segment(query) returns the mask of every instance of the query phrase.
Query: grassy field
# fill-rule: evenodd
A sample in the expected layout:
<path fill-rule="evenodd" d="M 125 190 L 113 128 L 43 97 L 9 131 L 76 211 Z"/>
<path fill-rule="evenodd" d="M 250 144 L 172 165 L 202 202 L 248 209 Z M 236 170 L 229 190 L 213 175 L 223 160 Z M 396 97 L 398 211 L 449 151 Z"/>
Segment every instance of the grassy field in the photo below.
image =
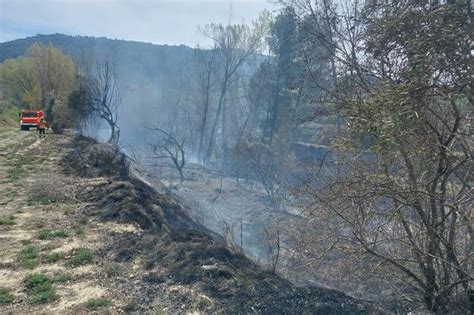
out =
<path fill-rule="evenodd" d="M 112 223 L 104 224 L 90 220 L 81 214 L 81 210 L 88 205 L 76 201 L 57 198 L 50 186 L 52 177 L 56 181 L 64 179 L 59 161 L 63 153 L 59 149 L 64 137 L 50 134 L 44 139 L 38 139 L 35 132 L 22 132 L 15 127 L 12 109 L 0 127 L 0 313 L 21 313 L 42 311 L 60 313 L 72 313 L 105 310 L 116 313 L 128 304 L 127 299 L 114 292 L 114 284 L 122 274 L 117 271 L 128 269 L 118 263 L 114 263 L 113 267 L 97 254 L 107 238 L 118 229 Z"/>

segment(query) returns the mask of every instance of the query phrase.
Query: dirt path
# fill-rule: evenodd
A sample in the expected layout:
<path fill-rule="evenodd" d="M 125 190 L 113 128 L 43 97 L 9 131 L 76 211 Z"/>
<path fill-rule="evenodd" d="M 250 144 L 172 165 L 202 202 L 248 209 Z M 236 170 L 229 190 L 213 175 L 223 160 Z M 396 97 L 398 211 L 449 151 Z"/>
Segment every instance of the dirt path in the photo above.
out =
<path fill-rule="evenodd" d="M 130 232 L 139 232 L 134 226 L 111 223 L 106 224 L 94 221 L 82 215 L 81 210 L 87 205 L 73 200 L 55 200 L 48 182 L 65 182 L 61 189 L 72 190 L 76 180 L 70 178 L 66 179 L 58 162 L 64 153 L 61 149 L 63 142 L 67 141 L 67 137 L 48 134 L 46 139 L 38 139 L 35 133 L 4 129 L 0 132 L 0 313 L 19 313 L 43 311 L 50 313 L 71 313 L 104 310 L 115 313 L 120 311 L 131 303 L 123 293 L 117 291 L 117 283 L 129 277 L 128 266 L 106 261 L 106 257 L 99 257 L 100 250 L 113 233 Z"/>

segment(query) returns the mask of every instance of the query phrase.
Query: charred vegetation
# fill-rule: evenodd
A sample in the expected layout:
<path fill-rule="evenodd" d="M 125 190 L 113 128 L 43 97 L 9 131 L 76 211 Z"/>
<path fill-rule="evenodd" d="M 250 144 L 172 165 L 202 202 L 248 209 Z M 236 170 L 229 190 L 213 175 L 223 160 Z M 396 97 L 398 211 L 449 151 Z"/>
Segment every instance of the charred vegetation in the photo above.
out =
<path fill-rule="evenodd" d="M 106 182 L 96 185 L 80 194 L 82 199 L 92 204 L 86 209 L 85 214 L 95 216 L 100 220 L 110 220 L 138 225 L 144 232 L 139 235 L 132 233 L 117 235 L 102 254 L 118 262 L 131 260 L 138 255 L 144 255 L 147 272 L 139 277 L 143 286 L 147 287 L 146 292 L 153 292 L 153 287 L 168 284 L 189 286 L 211 297 L 216 303 L 198 306 L 199 309 L 212 312 L 259 313 L 291 312 L 319 314 L 331 314 L 350 313 L 357 314 L 380 313 L 379 309 L 369 302 L 352 298 L 338 291 L 314 287 L 299 288 L 272 272 L 266 271 L 242 254 L 229 248 L 221 237 L 192 220 L 188 214 L 189 210 L 180 205 L 173 196 L 162 194 L 132 174 L 126 179 L 120 179 L 121 156 L 111 159 L 109 154 L 116 154 L 108 144 L 101 144 L 89 138 L 77 137 L 70 143 L 68 151 L 62 161 L 64 171 L 91 179 L 104 176 L 110 179 Z M 142 303 L 148 303 L 150 299 L 144 297 Z M 197 307 L 191 301 L 190 308 Z"/>

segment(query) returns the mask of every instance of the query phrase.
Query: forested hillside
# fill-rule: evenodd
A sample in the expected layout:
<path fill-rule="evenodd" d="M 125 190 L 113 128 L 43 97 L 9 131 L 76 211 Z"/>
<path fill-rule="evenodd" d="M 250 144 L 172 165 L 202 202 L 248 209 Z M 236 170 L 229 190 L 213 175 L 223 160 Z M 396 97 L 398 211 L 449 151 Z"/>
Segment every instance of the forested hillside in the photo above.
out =
<path fill-rule="evenodd" d="M 87 58 L 93 58 L 99 56 L 110 56 L 116 63 L 120 63 L 124 67 L 128 64 L 135 67 L 140 66 L 140 68 L 132 68 L 140 71 L 140 69 L 147 68 L 149 72 L 154 72 L 154 66 L 161 64 L 162 69 L 166 69 L 163 65 L 168 65 L 168 70 L 173 70 L 184 59 L 189 58 L 192 52 L 192 48 L 183 45 L 179 46 L 158 45 L 147 43 L 113 39 L 82 36 L 72 36 L 61 34 L 53 34 L 49 35 L 39 35 L 2 43 L 0 43 L 0 63 L 9 58 L 16 58 L 25 54 L 30 46 L 35 43 L 51 44 L 71 56 L 78 61 L 92 62 Z"/>
<path fill-rule="evenodd" d="M 67 55 L 71 56 L 82 73 L 90 73 L 95 68 L 97 63 L 107 59 L 114 67 L 121 82 L 122 95 L 126 104 L 121 109 L 123 113 L 122 117 L 127 117 L 128 124 L 132 124 L 136 127 L 152 124 L 150 122 L 137 121 L 136 115 L 131 115 L 127 113 L 140 112 L 151 112 L 158 104 L 158 98 L 165 97 L 164 102 L 169 102 L 163 94 L 167 90 L 175 91 L 179 82 L 189 70 L 191 59 L 193 55 L 193 49 L 185 46 L 171 46 L 110 39 L 79 36 L 71 36 L 59 34 L 39 35 L 0 44 L 0 62 L 10 58 L 15 58 L 26 55 L 30 47 L 35 43 L 54 46 Z M 124 133 L 128 133 L 127 127 Z"/>

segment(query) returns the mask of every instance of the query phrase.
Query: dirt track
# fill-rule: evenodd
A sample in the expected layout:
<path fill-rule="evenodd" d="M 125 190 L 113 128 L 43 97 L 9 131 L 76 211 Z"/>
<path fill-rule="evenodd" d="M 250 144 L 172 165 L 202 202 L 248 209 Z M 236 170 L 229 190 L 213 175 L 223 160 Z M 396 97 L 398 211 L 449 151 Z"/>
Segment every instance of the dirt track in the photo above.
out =
<path fill-rule="evenodd" d="M 0 131 L 0 283 L 0 288 L 4 294 L 5 300 L 0 299 L 0 313 L 12 312 L 17 313 L 40 311 L 59 313 L 85 311 L 106 308 L 112 311 L 118 311 L 132 301 L 116 290 L 118 282 L 123 278 L 129 278 L 138 267 L 109 262 L 98 254 L 101 248 L 106 245 L 112 234 L 123 233 L 139 233 L 138 229 L 132 225 L 118 224 L 112 222 L 104 223 L 93 221 L 80 213 L 88 204 L 71 200 L 55 200 L 47 197 L 43 190 L 58 188 L 52 181 L 66 183 L 61 188 L 65 191 L 73 191 L 73 186 L 82 180 L 64 177 L 59 162 L 65 151 L 60 149 L 69 141 L 68 137 L 48 134 L 46 139 L 38 139 L 35 133 L 4 129 Z M 42 273 L 51 279 L 53 290 L 46 292 L 42 303 L 31 302 L 35 294 L 27 288 L 26 277 L 36 273 Z M 79 264 L 71 264 L 81 248 L 92 254 L 90 258 L 86 257 Z"/>

